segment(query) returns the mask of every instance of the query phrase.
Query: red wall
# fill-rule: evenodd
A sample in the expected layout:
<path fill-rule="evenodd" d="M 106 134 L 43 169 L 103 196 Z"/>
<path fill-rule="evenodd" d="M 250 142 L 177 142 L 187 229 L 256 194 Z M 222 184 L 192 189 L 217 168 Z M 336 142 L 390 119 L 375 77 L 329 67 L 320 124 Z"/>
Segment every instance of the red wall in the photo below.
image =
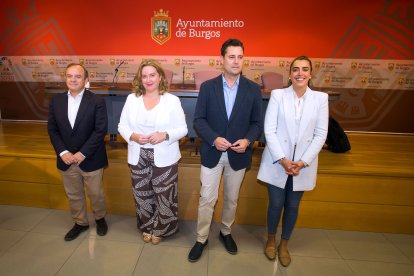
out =
<path fill-rule="evenodd" d="M 41 0 L 23 1 L 2 0 L 0 4 L 0 55 L 186 55 L 219 55 L 219 47 L 224 40 L 230 37 L 240 38 L 245 43 L 247 56 L 267 56 L 290 57 L 305 54 L 311 57 L 413 59 L 414 55 L 414 1 L 402 0 L 326 1 L 322 0 L 304 1 L 278 1 L 274 0 L 256 1 L 130 1 L 114 0 L 90 1 L 81 0 L 61 1 Z M 183 20 L 221 20 L 243 20 L 245 24 L 244 28 L 215 29 L 220 31 L 220 37 L 208 40 L 201 38 L 175 38 L 176 24 L 179 18 Z M 161 8 L 169 12 L 172 24 L 172 38 L 161 46 L 151 39 L 151 17 Z"/>
<path fill-rule="evenodd" d="M 47 0 L 0 0 L 0 70 L 6 70 L 7 66 L 1 67 L 1 61 L 8 56 L 80 56 L 109 55 L 118 56 L 127 55 L 218 56 L 221 43 L 230 36 L 240 38 L 245 44 L 247 57 L 284 57 L 289 58 L 305 54 L 312 58 L 376 59 L 393 60 L 414 60 L 414 0 L 354 0 L 342 1 L 308 0 L 286 1 L 274 0 L 252 1 L 224 1 L 220 0 L 196 1 L 164 0 L 160 1 L 92 0 L 71 0 L 67 1 Z M 331 110 L 347 130 L 389 131 L 414 133 L 414 126 L 410 122 L 414 92 L 409 90 L 369 90 L 350 88 L 341 90 L 341 102 L 331 102 Z M 47 114 L 47 100 L 44 96 L 43 83 L 0 82 L 0 108 L 3 118 L 18 119 L 45 119 Z M 220 31 L 220 38 L 176 38 L 177 22 L 181 20 L 243 20 L 244 28 L 197 28 L 197 30 L 209 30 Z M 161 9 L 168 11 L 171 19 L 171 39 L 160 45 L 151 38 L 151 18 Z M 355 121 L 352 115 L 340 114 L 341 104 L 345 104 L 356 110 L 363 108 L 366 114 Z M 378 98 L 387 103 L 387 110 L 381 109 Z"/>

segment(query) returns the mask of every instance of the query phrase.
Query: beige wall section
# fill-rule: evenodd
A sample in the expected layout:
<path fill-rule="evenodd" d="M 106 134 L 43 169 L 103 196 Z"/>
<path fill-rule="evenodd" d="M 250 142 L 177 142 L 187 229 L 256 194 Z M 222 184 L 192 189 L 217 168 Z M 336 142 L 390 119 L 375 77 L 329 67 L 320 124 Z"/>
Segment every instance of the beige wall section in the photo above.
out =
<path fill-rule="evenodd" d="M 414 234 L 414 136 L 372 135 L 349 134 L 353 150 L 345 154 L 334 154 L 324 150 L 320 156 L 320 165 L 316 190 L 310 192 L 306 192 L 301 203 L 298 223 L 298 227 L 370 231 Z M 62 184 L 60 174 L 56 168 L 53 152 L 49 147 L 46 153 L 44 147 L 48 140 L 46 134 L 41 143 L 42 149 L 29 155 L 24 153 L 20 147 L 5 146 L 6 142 L 22 145 L 22 141 L 15 137 L 11 139 L 0 139 L 0 145 L 3 150 L 0 153 L 0 204 L 19 205 L 48 208 L 67 209 L 68 205 Z M 126 163 L 126 149 L 122 148 L 112 149 L 108 147 L 110 164 L 104 173 L 104 185 L 109 213 L 135 216 L 134 204 L 130 187 L 131 183 L 129 169 Z M 262 149 L 256 148 L 252 168 L 248 170 L 241 188 L 236 217 L 236 224 L 257 224 L 262 225 L 266 224 L 267 192 L 266 185 L 257 181 L 256 177 Z M 196 220 L 200 186 L 199 176 L 200 168 L 198 157 L 189 157 L 194 145 L 185 144 L 182 148 L 183 157 L 179 167 L 179 218 L 185 220 Z M 222 204 L 222 189 L 221 189 L 214 216 L 216 222 L 220 221 Z"/>

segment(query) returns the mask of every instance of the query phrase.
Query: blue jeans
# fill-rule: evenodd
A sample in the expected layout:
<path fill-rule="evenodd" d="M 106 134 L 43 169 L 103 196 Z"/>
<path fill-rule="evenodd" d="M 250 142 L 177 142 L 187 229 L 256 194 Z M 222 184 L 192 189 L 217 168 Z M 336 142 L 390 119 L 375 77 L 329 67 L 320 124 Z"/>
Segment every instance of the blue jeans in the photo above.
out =
<path fill-rule="evenodd" d="M 282 221 L 282 232 L 281 239 L 289 240 L 292 233 L 297 220 L 298 214 L 299 204 L 301 199 L 304 192 L 302 191 L 293 191 L 293 176 L 289 176 L 286 182 L 285 189 L 280 188 L 273 185 L 268 184 L 269 204 L 267 214 L 267 220 L 268 234 L 276 234 L 282 211 L 284 209 Z"/>

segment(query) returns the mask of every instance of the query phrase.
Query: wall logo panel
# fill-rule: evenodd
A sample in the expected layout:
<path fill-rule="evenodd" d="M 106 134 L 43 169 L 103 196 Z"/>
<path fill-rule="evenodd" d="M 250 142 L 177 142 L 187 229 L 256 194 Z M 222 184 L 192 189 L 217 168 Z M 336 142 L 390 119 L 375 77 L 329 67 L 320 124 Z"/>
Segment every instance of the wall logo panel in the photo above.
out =
<path fill-rule="evenodd" d="M 151 19 L 151 33 L 152 39 L 161 45 L 168 41 L 171 37 L 171 19 L 168 15 L 168 11 L 163 11 L 165 10 L 161 9 L 158 11 L 154 11 L 154 15 Z"/>

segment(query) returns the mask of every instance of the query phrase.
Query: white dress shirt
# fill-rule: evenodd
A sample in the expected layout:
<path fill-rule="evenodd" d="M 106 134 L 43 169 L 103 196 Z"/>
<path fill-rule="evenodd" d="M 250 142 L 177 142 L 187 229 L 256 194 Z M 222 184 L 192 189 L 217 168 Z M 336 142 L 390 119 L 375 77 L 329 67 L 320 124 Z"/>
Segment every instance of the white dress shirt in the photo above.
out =
<path fill-rule="evenodd" d="M 72 128 L 73 130 L 76 118 L 80 105 L 85 89 L 83 89 L 78 95 L 74 96 L 73 97 L 69 90 L 67 94 L 68 96 L 68 118 Z M 64 151 L 63 151 L 59 154 L 61 157 L 69 151 L 66 150 Z M 84 158 L 85 156 L 81 153 Z"/>

